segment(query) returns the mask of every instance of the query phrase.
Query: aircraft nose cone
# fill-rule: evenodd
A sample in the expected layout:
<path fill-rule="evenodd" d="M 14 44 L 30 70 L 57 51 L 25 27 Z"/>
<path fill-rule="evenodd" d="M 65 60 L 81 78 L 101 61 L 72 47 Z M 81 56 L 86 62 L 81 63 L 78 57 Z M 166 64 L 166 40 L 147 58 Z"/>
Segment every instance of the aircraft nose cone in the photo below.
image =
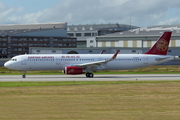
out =
<path fill-rule="evenodd" d="M 11 64 L 8 62 L 7 61 L 4 65 L 4 67 L 9 68 L 11 67 Z"/>

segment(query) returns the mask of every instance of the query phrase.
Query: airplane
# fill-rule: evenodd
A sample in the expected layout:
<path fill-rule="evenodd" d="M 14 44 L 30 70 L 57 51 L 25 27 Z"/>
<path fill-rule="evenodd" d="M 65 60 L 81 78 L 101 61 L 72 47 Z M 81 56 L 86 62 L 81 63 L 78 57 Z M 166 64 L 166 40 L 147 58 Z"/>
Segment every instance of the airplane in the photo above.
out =
<path fill-rule="evenodd" d="M 69 75 L 85 74 L 87 76 L 86 77 L 90 78 L 94 77 L 94 76 L 93 72 L 99 70 L 124 70 L 140 68 L 163 63 L 175 59 L 175 57 L 170 55 L 167 55 L 168 47 L 170 40 L 172 32 L 168 31 L 163 33 L 153 46 L 147 52 L 143 54 L 118 54 L 120 50 L 118 50 L 113 54 L 30 54 L 18 55 L 12 58 L 4 64 L 5 67 L 11 69 L 24 71 L 24 73 L 22 76 L 24 79 L 26 76 L 26 71 L 35 70 L 63 70 L 63 73 Z"/>

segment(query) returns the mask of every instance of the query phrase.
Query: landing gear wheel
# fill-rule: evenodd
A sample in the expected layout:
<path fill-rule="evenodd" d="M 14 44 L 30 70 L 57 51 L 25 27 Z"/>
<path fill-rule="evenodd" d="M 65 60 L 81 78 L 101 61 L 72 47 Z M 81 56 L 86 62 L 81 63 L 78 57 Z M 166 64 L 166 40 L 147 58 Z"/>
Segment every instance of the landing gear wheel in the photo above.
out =
<path fill-rule="evenodd" d="M 26 78 L 26 75 L 22 75 L 22 78 Z"/>
<path fill-rule="evenodd" d="M 89 73 L 89 77 L 92 78 L 94 77 L 94 74 L 93 73 Z"/>
<path fill-rule="evenodd" d="M 23 73 L 22 78 L 26 78 L 26 71 L 24 71 L 24 75 Z"/>
<path fill-rule="evenodd" d="M 94 78 L 94 74 L 92 73 L 86 73 L 86 77 L 92 78 L 93 76 Z"/>
<path fill-rule="evenodd" d="M 89 73 L 86 73 L 86 77 L 89 77 Z"/>

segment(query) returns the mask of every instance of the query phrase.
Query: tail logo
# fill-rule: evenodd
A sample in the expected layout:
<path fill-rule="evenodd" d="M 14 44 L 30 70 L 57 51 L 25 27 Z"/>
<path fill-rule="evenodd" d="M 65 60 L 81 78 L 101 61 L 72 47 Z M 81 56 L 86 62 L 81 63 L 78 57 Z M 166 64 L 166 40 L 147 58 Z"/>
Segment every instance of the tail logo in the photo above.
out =
<path fill-rule="evenodd" d="M 157 47 L 158 50 L 162 52 L 167 50 L 168 48 L 168 42 L 164 39 L 160 39 L 157 43 L 156 47 Z"/>

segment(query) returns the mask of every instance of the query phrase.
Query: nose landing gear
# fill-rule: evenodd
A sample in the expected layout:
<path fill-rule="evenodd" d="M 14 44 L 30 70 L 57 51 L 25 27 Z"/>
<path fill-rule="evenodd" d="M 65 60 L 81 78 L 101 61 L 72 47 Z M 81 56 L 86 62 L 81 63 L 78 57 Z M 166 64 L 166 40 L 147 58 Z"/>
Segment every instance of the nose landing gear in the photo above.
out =
<path fill-rule="evenodd" d="M 22 78 L 26 78 L 26 71 L 24 71 L 24 75 L 23 73 Z"/>

